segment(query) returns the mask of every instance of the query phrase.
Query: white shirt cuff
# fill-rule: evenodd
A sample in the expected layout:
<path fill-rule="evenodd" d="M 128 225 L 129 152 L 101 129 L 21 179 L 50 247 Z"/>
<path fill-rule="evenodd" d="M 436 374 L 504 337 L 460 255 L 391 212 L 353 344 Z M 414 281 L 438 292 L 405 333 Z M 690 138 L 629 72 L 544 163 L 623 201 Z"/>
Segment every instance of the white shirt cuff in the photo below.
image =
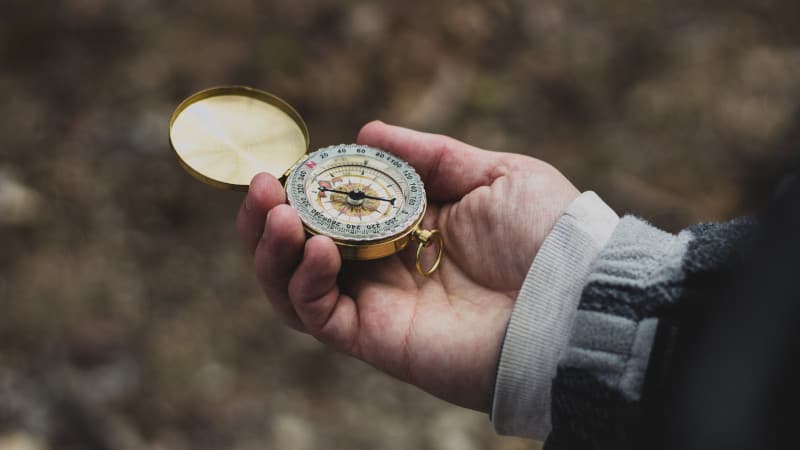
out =
<path fill-rule="evenodd" d="M 544 241 L 531 266 L 517 298 L 506 332 L 499 360 L 494 390 L 491 418 L 498 433 L 544 440 L 550 431 L 550 390 L 560 357 L 568 342 L 583 287 L 592 263 L 608 240 L 619 220 L 618 215 L 593 192 L 587 191 L 572 202 Z"/>

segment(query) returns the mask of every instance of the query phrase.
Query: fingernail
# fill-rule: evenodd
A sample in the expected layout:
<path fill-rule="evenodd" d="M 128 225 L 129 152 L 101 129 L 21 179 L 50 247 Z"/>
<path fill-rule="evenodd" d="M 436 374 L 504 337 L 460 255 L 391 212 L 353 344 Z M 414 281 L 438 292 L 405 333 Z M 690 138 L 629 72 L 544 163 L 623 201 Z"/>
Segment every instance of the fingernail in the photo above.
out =
<path fill-rule="evenodd" d="M 266 236 L 267 233 L 269 229 L 270 219 L 270 215 L 271 217 L 272 210 L 269 210 L 266 216 L 265 223 L 264 227 L 262 231 L 262 236 Z"/>

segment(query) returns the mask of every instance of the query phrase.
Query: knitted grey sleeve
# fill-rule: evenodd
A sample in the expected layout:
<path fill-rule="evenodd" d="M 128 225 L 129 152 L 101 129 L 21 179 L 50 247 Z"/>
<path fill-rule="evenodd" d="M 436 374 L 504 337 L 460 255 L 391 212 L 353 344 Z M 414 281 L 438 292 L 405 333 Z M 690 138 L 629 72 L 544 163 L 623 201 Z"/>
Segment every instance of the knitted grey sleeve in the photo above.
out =
<path fill-rule="evenodd" d="M 705 224 L 692 227 L 676 235 L 664 232 L 635 217 L 628 216 L 621 219 L 610 239 L 593 264 L 582 293 L 568 345 L 560 360 L 551 393 L 551 412 L 552 430 L 545 444 L 546 449 L 598 448 L 619 449 L 628 448 L 634 430 L 641 415 L 640 402 L 660 315 L 685 299 L 703 277 L 731 264 L 739 253 L 739 243 L 748 236 L 754 224 L 746 219 L 722 224 Z"/>

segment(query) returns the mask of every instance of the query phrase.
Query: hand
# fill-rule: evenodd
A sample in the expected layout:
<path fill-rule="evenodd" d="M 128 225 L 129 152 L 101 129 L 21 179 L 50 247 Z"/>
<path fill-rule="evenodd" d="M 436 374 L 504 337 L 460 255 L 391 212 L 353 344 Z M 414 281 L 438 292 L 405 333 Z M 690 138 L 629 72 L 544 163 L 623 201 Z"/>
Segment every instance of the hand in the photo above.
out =
<path fill-rule="evenodd" d="M 256 175 L 237 217 L 237 231 L 245 244 L 254 254 L 255 272 L 269 301 L 290 326 L 313 335 L 317 339 L 454 404 L 488 412 L 496 365 L 504 333 L 514 301 L 540 245 L 568 205 L 580 192 L 552 166 L 527 156 L 481 150 L 444 136 L 422 133 L 373 121 L 361 129 L 357 143 L 383 148 L 408 161 L 423 178 L 430 203 L 422 225 L 427 229 L 438 228 L 445 238 L 445 256 L 438 271 L 428 278 L 416 274 L 415 253 L 411 248 L 385 259 L 362 262 L 343 262 L 333 241 L 324 235 L 307 239 L 296 211 L 286 204 L 284 189 L 275 178 L 267 174 Z"/>

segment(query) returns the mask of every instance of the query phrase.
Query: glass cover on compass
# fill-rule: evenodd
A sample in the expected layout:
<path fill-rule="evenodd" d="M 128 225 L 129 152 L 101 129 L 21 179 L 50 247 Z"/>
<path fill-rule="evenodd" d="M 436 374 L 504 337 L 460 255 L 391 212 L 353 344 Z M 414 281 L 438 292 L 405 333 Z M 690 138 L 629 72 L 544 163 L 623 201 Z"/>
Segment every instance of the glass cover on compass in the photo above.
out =
<path fill-rule="evenodd" d="M 404 235 L 420 222 L 426 206 L 425 189 L 419 176 L 409 164 L 384 150 L 364 145 L 351 144 L 325 147 L 314 152 L 304 159 L 289 176 L 286 183 L 287 200 L 297 211 L 308 230 L 316 234 L 322 233 L 336 239 L 349 242 L 368 241 L 378 241 Z"/>

